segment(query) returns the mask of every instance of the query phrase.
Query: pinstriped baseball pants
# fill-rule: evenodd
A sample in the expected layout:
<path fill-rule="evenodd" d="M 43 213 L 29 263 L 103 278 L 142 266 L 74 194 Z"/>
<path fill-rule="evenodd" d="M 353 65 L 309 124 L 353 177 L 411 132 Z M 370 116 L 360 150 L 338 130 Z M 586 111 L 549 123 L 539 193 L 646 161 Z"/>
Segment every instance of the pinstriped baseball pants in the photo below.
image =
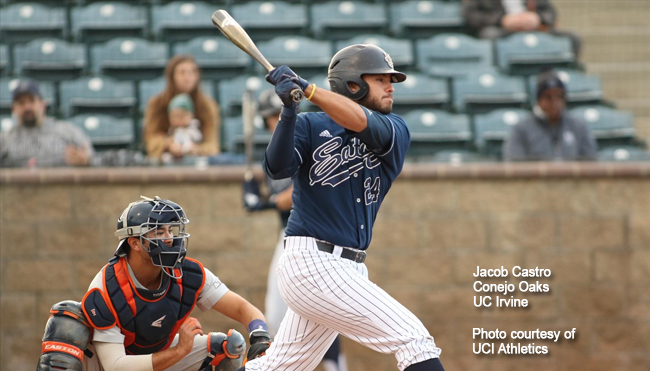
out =
<path fill-rule="evenodd" d="M 334 254 L 319 251 L 312 237 L 287 237 L 285 251 L 278 265 L 279 286 L 281 294 L 289 307 L 273 343 L 264 357 L 249 361 L 245 367 L 246 371 L 310 371 L 316 367 L 334 339 L 339 333 L 369 348 L 382 353 L 394 353 L 397 360 L 397 366 L 402 371 L 412 364 L 439 357 L 441 350 L 436 346 L 433 338 L 418 318 L 396 300 L 368 279 L 367 266 L 336 256 L 337 247 Z"/>

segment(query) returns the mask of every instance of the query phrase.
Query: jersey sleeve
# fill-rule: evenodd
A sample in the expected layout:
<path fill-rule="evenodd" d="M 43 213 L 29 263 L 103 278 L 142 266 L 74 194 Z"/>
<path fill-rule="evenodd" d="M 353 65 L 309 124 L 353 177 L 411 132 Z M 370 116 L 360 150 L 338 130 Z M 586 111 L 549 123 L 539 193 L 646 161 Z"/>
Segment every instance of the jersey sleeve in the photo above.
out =
<path fill-rule="evenodd" d="M 204 267 L 205 283 L 199 295 L 197 303 L 197 307 L 203 312 L 207 311 L 213 307 L 229 290 L 227 286 L 215 275 L 208 269 Z"/>
<path fill-rule="evenodd" d="M 276 128 L 265 154 L 265 158 L 263 162 L 263 169 L 270 178 L 275 180 L 280 179 L 284 179 L 292 177 L 303 163 L 308 155 L 310 138 L 309 133 L 309 123 L 304 114 L 299 114 L 296 118 L 295 126 L 293 130 L 293 142 L 294 150 L 290 152 L 292 157 L 281 156 L 281 158 L 273 158 L 272 160 L 277 161 L 279 160 L 286 165 L 276 171 L 272 171 L 269 166 L 270 156 L 269 151 L 279 151 L 278 146 L 285 146 L 284 141 L 280 141 L 278 135 L 285 135 L 284 128 L 280 128 L 280 124 Z"/>
<path fill-rule="evenodd" d="M 375 136 L 381 136 L 384 142 L 380 151 L 375 151 L 390 179 L 393 180 L 398 176 L 402 169 L 406 154 L 410 145 L 411 137 L 410 131 L 406 123 L 400 116 L 393 114 L 383 115 L 374 111 L 373 115 L 369 115 L 368 126 L 372 125 L 375 127 L 380 127 L 383 129 L 375 129 L 376 133 L 381 131 L 381 134 L 375 134 Z"/>

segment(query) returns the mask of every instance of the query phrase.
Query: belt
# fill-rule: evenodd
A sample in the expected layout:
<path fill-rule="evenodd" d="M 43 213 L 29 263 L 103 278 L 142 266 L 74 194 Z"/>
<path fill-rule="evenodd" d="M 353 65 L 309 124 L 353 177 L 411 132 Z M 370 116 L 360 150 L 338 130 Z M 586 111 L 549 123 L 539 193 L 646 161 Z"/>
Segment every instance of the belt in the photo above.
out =
<path fill-rule="evenodd" d="M 366 256 L 366 251 L 356 251 L 341 247 L 341 252 L 340 257 L 353 261 L 357 263 L 364 263 Z M 316 243 L 318 250 L 332 254 L 334 252 L 335 246 L 329 243 L 318 241 Z"/>

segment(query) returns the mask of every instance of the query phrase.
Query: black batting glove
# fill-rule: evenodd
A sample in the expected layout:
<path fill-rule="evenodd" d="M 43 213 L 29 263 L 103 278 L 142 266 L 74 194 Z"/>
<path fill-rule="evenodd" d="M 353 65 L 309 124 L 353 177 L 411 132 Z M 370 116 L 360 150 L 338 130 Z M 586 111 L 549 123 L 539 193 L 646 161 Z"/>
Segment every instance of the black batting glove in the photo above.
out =
<path fill-rule="evenodd" d="M 266 331 L 262 329 L 257 329 L 250 332 L 249 340 L 251 345 L 247 354 L 247 360 L 251 360 L 265 355 L 266 350 L 270 347 L 271 343 L 271 339 L 270 334 Z"/>

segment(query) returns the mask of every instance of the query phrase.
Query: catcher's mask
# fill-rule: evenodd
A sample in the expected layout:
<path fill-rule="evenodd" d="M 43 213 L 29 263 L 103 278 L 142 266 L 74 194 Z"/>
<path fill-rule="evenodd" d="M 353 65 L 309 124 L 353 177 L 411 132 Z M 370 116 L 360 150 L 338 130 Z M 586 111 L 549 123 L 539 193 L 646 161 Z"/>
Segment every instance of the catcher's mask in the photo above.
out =
<path fill-rule="evenodd" d="M 182 208 L 177 204 L 171 201 L 162 199 L 157 196 L 152 199 L 141 196 L 142 200 L 136 201 L 128 205 L 118 220 L 117 229 L 114 235 L 120 239 L 115 256 L 126 256 L 127 252 L 128 238 L 133 237 L 139 237 L 142 245 L 148 252 L 154 265 L 161 267 L 166 274 L 175 279 L 182 278 L 182 262 L 186 255 L 190 235 L 185 232 L 185 227 L 189 222 Z"/>

